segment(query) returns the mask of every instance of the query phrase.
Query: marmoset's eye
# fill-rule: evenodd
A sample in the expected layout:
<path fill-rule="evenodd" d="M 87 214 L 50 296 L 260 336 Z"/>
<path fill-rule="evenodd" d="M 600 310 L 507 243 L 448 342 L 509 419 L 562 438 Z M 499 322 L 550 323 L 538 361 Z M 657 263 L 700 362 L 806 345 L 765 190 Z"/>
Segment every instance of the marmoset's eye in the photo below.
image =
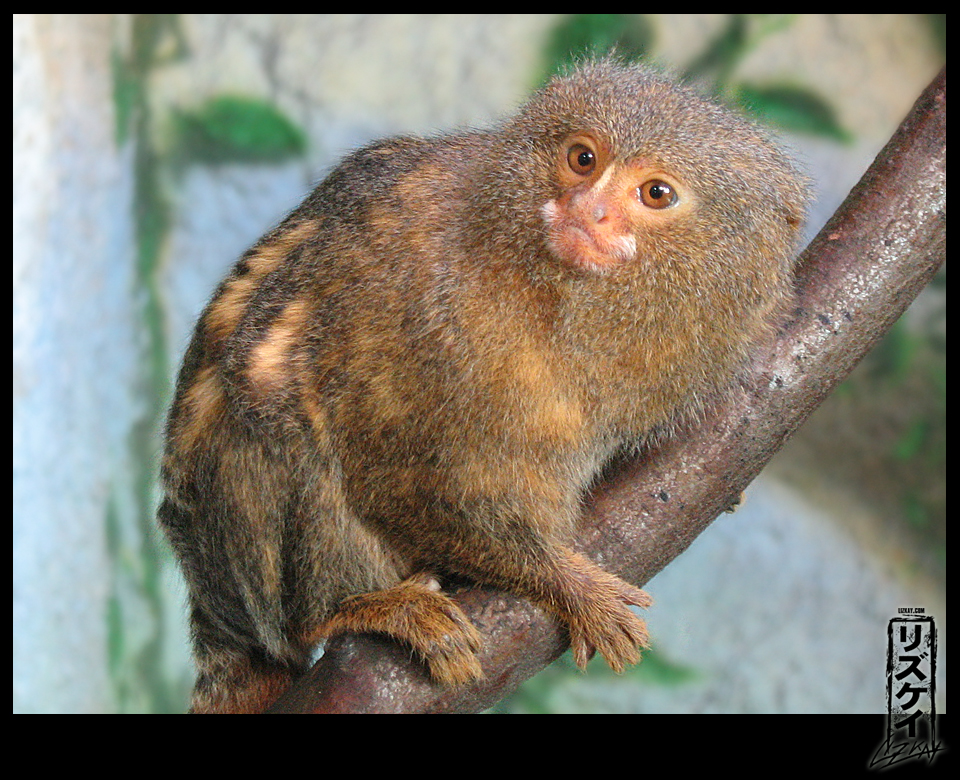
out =
<path fill-rule="evenodd" d="M 597 161 L 595 152 L 583 143 L 575 143 L 568 148 L 567 157 L 567 161 L 570 168 L 573 172 L 581 176 L 586 176 L 593 172 L 596 166 Z"/>
<path fill-rule="evenodd" d="M 662 209 L 675 205 L 679 199 L 676 192 L 672 186 L 659 179 L 651 179 L 638 188 L 638 198 L 648 207 L 654 209 Z"/>

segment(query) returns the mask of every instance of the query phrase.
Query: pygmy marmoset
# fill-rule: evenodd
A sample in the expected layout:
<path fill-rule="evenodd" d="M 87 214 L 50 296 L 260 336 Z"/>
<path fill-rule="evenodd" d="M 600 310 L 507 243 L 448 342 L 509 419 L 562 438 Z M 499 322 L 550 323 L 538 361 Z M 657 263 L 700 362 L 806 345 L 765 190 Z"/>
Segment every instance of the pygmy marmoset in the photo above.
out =
<path fill-rule="evenodd" d="M 509 120 L 491 130 L 384 140 L 350 154 L 294 211 L 243 255 L 203 311 L 184 359 L 167 428 L 160 521 L 181 562 L 189 590 L 197 677 L 193 711 L 261 711 L 307 667 L 316 642 L 339 631 L 379 632 L 410 646 L 442 685 L 480 678 L 480 635 L 437 583 L 453 575 L 510 591 L 543 606 L 567 626 L 576 662 L 582 666 L 596 650 L 615 670 L 637 661 L 647 638 L 644 623 L 628 605 L 648 606 L 646 594 L 570 550 L 584 492 L 615 454 L 667 433 L 721 397 L 774 326 L 790 295 L 793 255 L 806 200 L 804 184 L 789 160 L 761 131 L 702 97 L 642 68 L 603 60 L 554 79 Z"/>

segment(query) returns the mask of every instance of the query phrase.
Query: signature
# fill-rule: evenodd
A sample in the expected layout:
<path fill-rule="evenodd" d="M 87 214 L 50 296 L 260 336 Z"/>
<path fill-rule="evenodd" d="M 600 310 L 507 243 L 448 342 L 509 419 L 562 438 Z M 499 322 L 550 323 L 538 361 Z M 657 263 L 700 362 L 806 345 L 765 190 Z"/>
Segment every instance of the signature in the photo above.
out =
<path fill-rule="evenodd" d="M 871 769 L 884 769 L 914 759 L 926 759 L 931 765 L 937 753 L 943 750 L 942 744 L 938 739 L 934 744 L 923 740 L 917 740 L 893 743 L 889 740 L 885 740 L 878 747 L 867 767 Z"/>

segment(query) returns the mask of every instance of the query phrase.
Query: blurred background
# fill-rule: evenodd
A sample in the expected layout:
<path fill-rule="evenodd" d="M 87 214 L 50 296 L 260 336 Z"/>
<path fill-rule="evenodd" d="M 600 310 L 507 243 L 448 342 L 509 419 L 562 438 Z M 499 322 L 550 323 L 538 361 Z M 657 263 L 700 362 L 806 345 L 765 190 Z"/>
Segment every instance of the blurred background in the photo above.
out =
<path fill-rule="evenodd" d="M 807 238 L 831 215 L 945 61 L 945 15 L 718 14 L 584 15 L 262 15 L 13 14 L 13 712 L 182 712 L 192 681 L 186 634 L 184 588 L 154 521 L 160 430 L 178 364 L 196 316 L 238 255 L 294 206 L 345 152 L 379 136 L 483 125 L 508 113 L 563 62 L 583 52 L 608 50 L 662 66 L 777 130 L 817 184 Z M 654 649 L 640 666 L 617 678 L 597 662 L 583 675 L 564 657 L 494 709 L 498 712 L 885 712 L 886 626 L 901 607 L 922 607 L 935 618 L 941 635 L 939 711 L 945 710 L 945 271 L 941 272 L 911 310 L 760 476 L 737 512 L 721 518 L 647 587 L 657 602 L 648 615 Z"/>

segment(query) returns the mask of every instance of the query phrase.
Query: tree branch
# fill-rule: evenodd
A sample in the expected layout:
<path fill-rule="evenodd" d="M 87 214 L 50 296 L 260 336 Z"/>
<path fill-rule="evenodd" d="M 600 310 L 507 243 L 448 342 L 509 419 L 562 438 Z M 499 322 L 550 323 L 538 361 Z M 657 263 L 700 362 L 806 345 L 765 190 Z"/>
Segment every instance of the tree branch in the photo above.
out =
<path fill-rule="evenodd" d="M 944 68 L 831 220 L 805 250 L 798 263 L 796 309 L 771 348 L 725 406 L 683 438 L 637 460 L 621 463 L 595 491 L 588 503 L 578 547 L 605 568 L 636 584 L 644 584 L 678 555 L 735 499 L 814 409 L 829 395 L 905 310 L 945 260 L 946 164 L 945 155 L 946 93 Z M 512 595 L 474 586 L 454 596 L 485 637 L 480 659 L 487 678 L 479 684 L 454 689 L 437 686 L 405 649 L 378 636 L 341 636 L 330 641 L 322 658 L 270 710 L 289 713 L 477 712 L 491 706 L 559 656 L 568 646 L 565 632 L 548 613 Z"/>

